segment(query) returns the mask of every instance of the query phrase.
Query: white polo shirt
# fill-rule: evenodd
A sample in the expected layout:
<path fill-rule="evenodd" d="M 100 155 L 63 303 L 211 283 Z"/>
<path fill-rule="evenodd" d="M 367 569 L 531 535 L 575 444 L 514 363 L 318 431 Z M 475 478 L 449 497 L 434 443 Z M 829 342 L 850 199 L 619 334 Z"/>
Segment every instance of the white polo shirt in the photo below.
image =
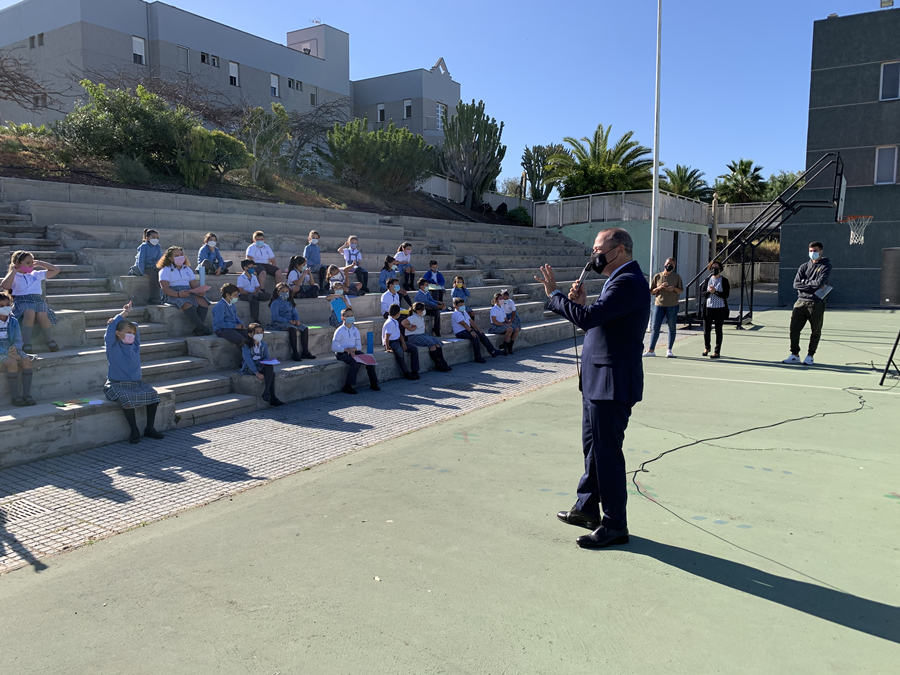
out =
<path fill-rule="evenodd" d="M 396 319 L 389 317 L 384 323 L 382 331 L 382 342 L 388 341 L 399 340 L 401 336 L 400 327 L 398 322 Z"/>
<path fill-rule="evenodd" d="M 407 254 L 407 253 L 403 251 L 398 251 L 400 252 L 395 253 L 393 257 L 397 263 L 405 264 L 409 264 L 411 260 L 411 253 Z"/>
<path fill-rule="evenodd" d="M 472 325 L 471 324 L 470 318 L 467 313 L 462 312 L 457 309 L 452 313 L 451 318 L 452 331 L 454 334 L 462 332 L 470 330 L 464 326 L 462 322 Z"/>
<path fill-rule="evenodd" d="M 258 263 L 269 264 L 270 259 L 274 258 L 274 253 L 267 243 L 260 248 L 254 243 L 247 247 L 247 249 L 245 253 L 246 257 L 251 259 Z"/>
<path fill-rule="evenodd" d="M 165 281 L 169 282 L 170 286 L 174 286 L 189 285 L 190 281 L 196 280 L 196 276 L 191 268 L 185 265 L 179 269 L 173 266 L 168 266 L 161 269 L 159 273 L 159 281 Z"/>
<path fill-rule="evenodd" d="M 348 329 L 343 323 L 337 329 L 333 337 L 332 347 L 332 351 L 336 353 L 343 352 L 345 349 L 353 347 L 357 350 L 361 350 L 361 340 L 359 330 L 354 326 Z"/>
<path fill-rule="evenodd" d="M 382 314 L 387 313 L 389 309 L 392 304 L 400 305 L 400 297 L 398 293 L 392 294 L 388 291 L 387 291 L 381 295 L 381 308 Z"/>
<path fill-rule="evenodd" d="M 503 305 L 494 305 L 490 311 L 490 315 L 491 319 L 495 319 L 501 324 L 505 323 L 507 318 L 506 310 L 504 309 Z"/>
<path fill-rule="evenodd" d="M 37 295 L 42 295 L 41 281 L 46 278 L 47 272 L 44 270 L 36 270 L 29 273 L 16 273 L 13 281 L 12 292 L 12 296 Z"/>
<path fill-rule="evenodd" d="M 508 314 L 516 311 L 516 305 L 514 301 L 510 297 L 510 299 L 505 301 L 505 312 Z"/>
<path fill-rule="evenodd" d="M 424 335 L 425 331 L 425 322 L 424 318 L 415 313 L 411 313 L 407 318 L 408 323 L 412 326 L 412 329 L 406 331 L 406 335 Z"/>
<path fill-rule="evenodd" d="M 236 285 L 237 285 L 241 292 L 248 294 L 256 292 L 260 286 L 257 276 L 253 275 L 248 278 L 246 274 L 242 274 L 238 276 Z"/>

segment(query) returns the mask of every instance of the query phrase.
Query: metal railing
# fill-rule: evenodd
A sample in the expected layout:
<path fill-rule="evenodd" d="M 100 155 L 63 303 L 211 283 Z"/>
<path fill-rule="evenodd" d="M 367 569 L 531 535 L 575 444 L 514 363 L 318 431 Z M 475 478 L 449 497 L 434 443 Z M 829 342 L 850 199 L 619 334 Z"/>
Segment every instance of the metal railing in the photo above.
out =
<path fill-rule="evenodd" d="M 534 203 L 534 227 L 561 227 L 567 225 L 594 222 L 645 220 L 651 219 L 652 203 L 652 191 L 648 190 L 602 193 L 543 202 Z M 677 222 L 691 223 L 708 226 L 711 216 L 711 208 L 709 204 L 696 200 L 666 192 L 660 192 L 660 218 Z"/>
<path fill-rule="evenodd" d="M 756 202 L 754 203 L 734 204 L 730 203 L 718 205 L 718 216 L 717 223 L 719 227 L 726 227 L 730 225 L 746 225 L 753 221 L 769 206 L 769 202 Z"/>

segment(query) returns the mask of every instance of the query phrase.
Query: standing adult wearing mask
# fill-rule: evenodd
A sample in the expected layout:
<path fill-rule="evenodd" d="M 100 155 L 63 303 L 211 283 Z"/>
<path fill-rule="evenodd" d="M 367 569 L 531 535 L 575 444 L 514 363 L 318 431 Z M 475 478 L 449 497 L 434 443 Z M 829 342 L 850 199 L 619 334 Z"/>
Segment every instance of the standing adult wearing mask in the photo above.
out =
<path fill-rule="evenodd" d="M 588 307 L 585 286 L 575 283 L 566 298 L 557 288 L 555 276 L 550 265 L 541 267 L 542 278 L 536 277 L 550 297 L 548 308 L 585 331 L 580 387 L 583 397 L 583 420 L 582 433 L 585 470 L 577 488 L 578 500 L 569 511 L 558 512 L 557 517 L 565 523 L 592 529 L 591 533 L 577 538 L 575 543 L 584 548 L 600 548 L 627 543 L 629 539 L 626 514 L 627 498 L 625 464 L 622 446 L 633 404 L 641 400 L 643 387 L 642 352 L 650 305 L 649 287 L 637 262 L 632 259 L 633 242 L 631 236 L 622 228 L 611 228 L 598 233 L 593 246 L 592 267 L 598 274 L 607 274 L 608 278 L 597 301 Z"/>
<path fill-rule="evenodd" d="M 823 256 L 823 243 L 815 241 L 809 244 L 809 261 L 800 266 L 793 282 L 793 288 L 798 291 L 798 299 L 793 307 L 790 325 L 790 343 L 791 355 L 782 362 L 790 365 L 800 363 L 800 334 L 808 321 L 810 325 L 811 333 L 808 348 L 808 354 L 802 362 L 805 365 L 813 365 L 818 344 L 820 340 L 826 306 L 824 290 L 827 284 L 832 268 L 830 261 Z"/>
<path fill-rule="evenodd" d="M 718 261 L 714 260 L 707 267 L 711 274 L 704 283 L 703 295 L 705 299 L 704 328 L 704 339 L 705 349 L 701 355 L 716 359 L 720 357 L 723 334 L 722 330 L 725 319 L 729 317 L 729 311 L 727 300 L 730 294 L 730 285 L 728 279 L 722 275 L 723 267 Z M 712 354 L 709 353 L 711 348 L 711 331 L 714 325 L 716 333 L 716 347 Z"/>
<path fill-rule="evenodd" d="M 664 271 L 655 275 L 650 286 L 650 292 L 656 298 L 651 315 L 651 341 L 648 349 L 642 356 L 647 357 L 655 357 L 655 347 L 659 338 L 661 326 L 664 320 L 668 327 L 668 347 L 666 357 L 675 358 L 672 349 L 674 345 L 676 333 L 676 326 L 679 303 L 679 296 L 683 291 L 683 283 L 679 274 L 675 272 L 676 260 L 670 257 L 666 259 Z"/>

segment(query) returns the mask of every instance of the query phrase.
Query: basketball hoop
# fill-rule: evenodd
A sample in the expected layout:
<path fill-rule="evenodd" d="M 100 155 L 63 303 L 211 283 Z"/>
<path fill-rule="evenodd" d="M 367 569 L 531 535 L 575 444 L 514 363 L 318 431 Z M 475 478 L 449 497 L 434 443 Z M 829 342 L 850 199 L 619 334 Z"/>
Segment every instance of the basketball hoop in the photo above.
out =
<path fill-rule="evenodd" d="M 873 216 L 851 216 L 843 219 L 839 222 L 846 223 L 850 228 L 850 245 L 860 245 L 864 244 L 864 234 L 866 227 L 873 221 Z"/>

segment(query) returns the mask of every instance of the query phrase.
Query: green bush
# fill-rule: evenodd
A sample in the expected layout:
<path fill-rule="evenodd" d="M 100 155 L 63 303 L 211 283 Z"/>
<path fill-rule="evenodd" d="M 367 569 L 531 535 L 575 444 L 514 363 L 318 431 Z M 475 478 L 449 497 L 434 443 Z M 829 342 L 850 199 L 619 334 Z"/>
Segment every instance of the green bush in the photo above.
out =
<path fill-rule="evenodd" d="M 276 174 L 270 167 L 264 166 L 259 169 L 259 172 L 255 181 L 256 185 L 266 191 L 273 192 L 277 186 Z"/>
<path fill-rule="evenodd" d="M 21 142 L 16 139 L 4 139 L 0 144 L 0 152 L 8 154 L 17 154 L 25 150 L 25 146 Z"/>
<path fill-rule="evenodd" d="M 507 211 L 506 217 L 514 221 L 520 225 L 529 227 L 533 226 L 533 220 L 531 216 L 525 208 L 521 206 Z"/>
<path fill-rule="evenodd" d="M 114 173 L 118 181 L 126 184 L 139 185 L 143 185 L 151 182 L 151 174 L 140 160 L 123 154 L 119 155 L 114 158 Z"/>
<path fill-rule="evenodd" d="M 211 158 L 215 149 L 215 141 L 208 130 L 199 125 L 192 128 L 186 137 L 181 140 L 177 163 L 186 184 L 189 188 L 202 189 L 206 184 L 212 172 Z"/>
<path fill-rule="evenodd" d="M 247 150 L 243 142 L 221 131 L 212 131 L 210 135 L 215 144 L 210 160 L 213 170 L 221 181 L 227 173 L 239 169 L 248 168 L 254 161 L 254 157 Z"/>
<path fill-rule="evenodd" d="M 320 157 L 329 165 L 336 180 L 344 185 L 372 193 L 398 194 L 412 190 L 418 184 L 433 174 L 435 165 L 435 149 L 427 144 L 421 136 L 412 134 L 408 129 L 398 128 L 392 123 L 387 127 L 369 133 L 367 120 L 354 120 L 342 126 L 338 123 L 327 135 L 328 153 L 319 152 Z"/>
<path fill-rule="evenodd" d="M 629 190 L 633 189 L 633 185 L 626 172 L 620 165 L 614 165 L 608 168 L 600 165 L 577 165 L 564 180 L 559 190 L 560 197 L 564 198 L 601 193 Z"/>
<path fill-rule="evenodd" d="M 6 126 L 0 125 L 0 134 L 11 135 L 17 137 L 26 137 L 31 138 L 46 137 L 51 135 L 52 131 L 45 125 L 37 127 L 29 123 L 25 123 L 18 125 L 12 122 L 7 122 Z"/>
<path fill-rule="evenodd" d="M 144 166 L 153 171 L 176 172 L 181 142 L 199 122 L 185 106 L 169 107 L 163 99 L 140 86 L 133 90 L 108 89 L 105 85 L 84 80 L 80 83 L 90 99 L 85 103 L 78 103 L 73 111 L 55 125 L 54 130 L 62 142 L 78 155 L 108 159 L 121 155 L 139 159 Z"/>

